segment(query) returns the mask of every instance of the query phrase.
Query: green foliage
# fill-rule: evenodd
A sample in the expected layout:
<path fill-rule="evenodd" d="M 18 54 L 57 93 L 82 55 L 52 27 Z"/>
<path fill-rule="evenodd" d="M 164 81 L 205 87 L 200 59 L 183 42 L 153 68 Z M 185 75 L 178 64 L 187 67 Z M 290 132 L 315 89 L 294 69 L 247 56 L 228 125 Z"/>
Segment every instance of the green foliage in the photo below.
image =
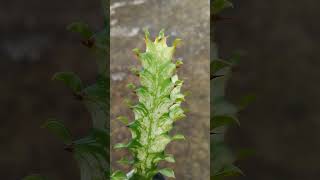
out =
<path fill-rule="evenodd" d="M 159 170 L 160 173 L 168 177 L 170 177 L 175 178 L 174 171 L 173 170 L 169 168 L 167 168 Z"/>
<path fill-rule="evenodd" d="M 210 66 L 211 70 L 211 123 L 210 127 L 211 135 L 211 144 L 210 142 L 211 150 L 211 180 L 221 180 L 225 178 L 225 177 L 241 175 L 243 174 L 241 170 L 237 167 L 233 165 L 237 157 L 233 153 L 227 146 L 224 141 L 226 131 L 228 127 L 233 124 L 240 125 L 240 123 L 237 117 L 238 112 L 244 108 L 253 100 L 254 96 L 247 96 L 242 99 L 239 105 L 235 105 L 228 101 L 225 94 L 226 84 L 231 75 L 231 71 L 237 62 L 239 56 L 233 56 L 228 60 L 224 60 L 218 57 L 218 53 L 217 46 L 214 41 L 212 38 L 212 57 Z M 232 7 L 232 3 L 226 0 L 214 0 L 211 5 L 211 12 L 214 17 L 223 10 L 228 7 Z M 212 32 L 215 25 L 216 18 L 211 21 L 212 25 Z"/>
<path fill-rule="evenodd" d="M 220 13 L 222 11 L 227 8 L 232 7 L 233 7 L 233 5 L 230 1 L 226 0 L 213 0 L 211 7 L 211 13 L 216 14 Z"/>
<path fill-rule="evenodd" d="M 75 141 L 68 129 L 60 122 L 52 119 L 46 122 L 43 126 L 61 139 L 65 145 L 64 149 L 72 153 L 75 159 L 78 163 L 81 175 L 81 180 L 105 180 L 110 179 L 109 141 L 109 125 L 108 121 L 109 113 L 109 102 L 107 98 L 109 97 L 109 81 L 107 63 L 109 55 L 109 28 L 107 25 L 109 21 L 108 16 L 105 16 L 105 26 L 101 31 L 97 32 L 92 31 L 87 24 L 79 22 L 70 24 L 67 28 L 70 31 L 79 33 L 83 39 L 82 44 L 92 51 L 96 58 L 98 73 L 96 81 L 88 85 L 84 84 L 76 74 L 72 72 L 61 72 L 57 73 L 53 76 L 53 80 L 58 80 L 62 82 L 73 91 L 74 96 L 84 104 L 91 115 L 92 121 L 92 127 L 87 136 L 76 140 Z M 45 180 L 41 176 L 33 175 L 25 178 L 24 180 Z M 102 0 L 103 7 L 104 11 L 104 15 L 106 15 L 108 0 Z"/>
<path fill-rule="evenodd" d="M 52 79 L 55 80 L 59 80 L 65 83 L 66 87 L 67 86 L 75 92 L 77 93 L 81 91 L 83 87 L 81 79 L 75 74 L 72 72 L 59 72 L 54 75 Z"/>
<path fill-rule="evenodd" d="M 226 67 L 222 69 L 224 73 L 220 76 L 211 80 L 211 90 L 212 94 L 211 99 L 211 127 L 210 125 L 211 133 L 211 170 L 212 180 L 220 180 L 224 177 L 242 174 L 240 170 L 233 165 L 236 159 L 234 155 L 224 142 L 224 134 L 226 131 L 228 126 L 232 124 L 239 124 L 237 117 L 238 110 L 237 106 L 233 104 L 226 100 L 225 95 L 225 87 L 227 79 L 230 74 L 230 67 Z"/>
<path fill-rule="evenodd" d="M 225 177 L 234 176 L 241 175 L 243 174 L 241 170 L 237 167 L 233 165 L 229 164 L 229 165 L 224 166 L 224 168 L 217 173 L 215 174 L 214 179 L 215 180 L 223 179 Z"/>
<path fill-rule="evenodd" d="M 223 69 L 227 67 L 231 67 L 233 65 L 231 64 L 227 61 L 219 59 L 216 59 L 210 63 L 210 70 L 212 74 L 217 75 L 218 72 Z"/>
<path fill-rule="evenodd" d="M 166 38 L 162 30 L 153 43 L 149 38 L 149 32 L 145 30 L 146 51 L 142 53 L 138 49 L 133 49 L 142 64 L 142 69 L 137 72 L 140 79 L 140 86 L 133 90 L 138 96 L 139 102 L 135 105 L 130 106 L 134 114 L 134 120 L 127 125 L 131 131 L 132 139 L 127 143 L 119 143 L 113 147 L 117 149 L 127 148 L 133 155 L 133 159 L 130 163 L 134 169 L 124 177 L 119 171 L 113 172 L 112 179 L 151 180 L 153 176 L 159 172 L 168 177 L 175 177 L 172 169 L 167 168 L 158 170 L 157 166 L 160 161 L 175 162 L 173 156 L 164 152 L 167 144 L 174 140 L 181 140 L 185 139 L 183 135 L 179 134 L 172 136 L 169 135 L 169 131 L 173 128 L 173 123 L 185 116 L 181 104 L 184 100 L 184 96 L 180 91 L 183 81 L 179 80 L 176 71 L 177 65 L 181 65 L 182 61 L 173 62 L 173 55 L 177 44 L 180 40 L 175 40 L 172 47 L 168 47 L 166 43 Z M 127 124 L 127 118 L 120 117 L 119 119 Z M 131 88 L 136 86 L 129 85 Z"/>
<path fill-rule="evenodd" d="M 33 175 L 30 175 L 26 177 L 25 177 L 21 180 L 46 180 L 48 179 L 40 175 L 35 175 L 37 174 Z"/>
<path fill-rule="evenodd" d="M 223 126 L 229 125 L 232 124 L 236 124 L 240 125 L 240 124 L 239 120 L 235 117 L 231 115 L 214 115 L 212 122 L 210 126 L 211 129 L 215 129 L 220 127 Z"/>
<path fill-rule="evenodd" d="M 89 25 L 85 23 L 81 22 L 74 22 L 67 26 L 67 30 L 74 32 L 80 33 L 84 38 L 92 38 L 90 37 L 94 34 L 93 33 L 89 27 Z"/>
<path fill-rule="evenodd" d="M 91 34 L 90 38 L 94 42 L 90 48 L 94 48 L 96 53 L 98 53 L 98 75 L 96 82 L 90 85 L 84 86 L 79 78 L 74 73 L 68 72 L 62 72 L 55 74 L 53 79 L 58 80 L 62 80 L 68 87 L 72 89 L 75 94 L 83 103 L 91 114 L 92 122 L 92 128 L 88 136 L 82 138 L 71 142 L 65 140 L 66 145 L 66 149 L 72 152 L 74 157 L 77 161 L 81 174 L 81 180 L 101 180 L 108 179 L 109 175 L 109 132 L 107 117 L 109 116 L 107 99 L 109 86 L 108 82 L 109 82 L 107 75 L 107 68 L 102 66 L 106 66 L 107 56 L 106 52 L 103 56 L 101 52 L 105 52 L 108 45 L 106 40 L 108 36 L 101 36 L 101 32 Z M 47 128 L 54 132 L 61 137 L 66 137 L 65 132 L 59 122 L 50 121 Z M 88 27 L 78 23 L 74 23 L 68 27 L 71 31 L 79 32 L 84 37 L 88 38 Z M 103 61 L 106 63 L 99 63 Z M 101 31 L 105 33 L 105 30 Z"/>
<path fill-rule="evenodd" d="M 61 139 L 65 144 L 70 144 L 72 141 L 72 137 L 68 129 L 60 122 L 56 120 L 50 120 L 46 122 L 42 127 L 46 128 Z"/>
<path fill-rule="evenodd" d="M 114 180 L 126 180 L 127 178 L 126 174 L 120 171 L 116 171 L 111 175 L 111 179 Z"/>

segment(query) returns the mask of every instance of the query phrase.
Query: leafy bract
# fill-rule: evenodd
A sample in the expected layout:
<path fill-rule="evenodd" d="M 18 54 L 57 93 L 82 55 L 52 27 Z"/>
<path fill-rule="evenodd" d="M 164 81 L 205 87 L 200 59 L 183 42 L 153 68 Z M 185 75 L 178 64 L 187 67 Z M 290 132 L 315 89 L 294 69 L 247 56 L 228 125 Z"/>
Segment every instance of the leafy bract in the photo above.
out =
<path fill-rule="evenodd" d="M 160 173 L 168 177 L 176 178 L 175 177 L 175 175 L 173 170 L 169 168 L 167 168 L 159 170 Z"/>

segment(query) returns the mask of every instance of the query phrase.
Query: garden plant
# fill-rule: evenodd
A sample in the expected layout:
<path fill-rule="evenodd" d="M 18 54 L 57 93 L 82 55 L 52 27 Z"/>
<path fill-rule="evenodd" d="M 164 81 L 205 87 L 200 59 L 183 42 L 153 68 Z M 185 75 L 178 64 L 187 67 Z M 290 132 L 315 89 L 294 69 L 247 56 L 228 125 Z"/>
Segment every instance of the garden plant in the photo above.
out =
<path fill-rule="evenodd" d="M 138 95 L 138 102 L 134 105 L 129 105 L 134 114 L 134 119 L 130 123 L 128 118 L 122 116 L 118 118 L 130 129 L 132 138 L 128 143 L 119 143 L 113 146 L 117 149 L 127 148 L 132 154 L 132 158 L 128 159 L 124 158 L 119 161 L 122 163 L 128 164 L 132 166 L 132 170 L 127 173 L 120 171 L 114 171 L 110 179 L 117 180 L 150 180 L 162 175 L 173 178 L 175 177 L 173 169 L 167 168 L 158 168 L 159 161 L 175 162 L 173 155 L 165 153 L 165 149 L 167 144 L 174 140 L 181 140 L 185 139 L 183 135 L 179 134 L 171 135 L 169 133 L 172 128 L 175 121 L 179 120 L 185 116 L 184 111 L 181 107 L 181 103 L 185 100 L 184 95 L 180 91 L 183 81 L 179 80 L 176 71 L 182 64 L 182 61 L 178 60 L 174 62 L 173 57 L 176 47 L 180 41 L 180 39 L 175 40 L 172 47 L 168 47 L 166 42 L 167 38 L 162 30 L 153 42 L 151 41 L 149 32 L 145 29 L 145 40 L 146 48 L 145 52 L 141 52 L 137 49 L 133 50 L 140 61 L 142 65 L 142 69 L 133 71 L 140 78 L 140 83 L 139 88 L 132 84 L 127 85 Z"/>
<path fill-rule="evenodd" d="M 101 31 L 95 32 L 89 28 L 87 24 L 80 22 L 71 23 L 67 28 L 69 30 L 80 34 L 82 38 L 82 44 L 88 48 L 96 57 L 96 62 L 98 71 L 96 80 L 97 81 L 89 85 L 85 85 L 75 73 L 71 72 L 62 72 L 56 73 L 53 77 L 54 80 L 62 81 L 66 86 L 70 88 L 75 98 L 82 102 L 90 113 L 92 120 L 92 126 L 87 136 L 79 139 L 75 139 L 61 121 L 50 119 L 44 123 L 43 127 L 46 128 L 62 140 L 65 145 L 64 149 L 72 153 L 73 157 L 77 161 L 81 176 L 81 180 L 106 180 L 110 178 L 109 143 L 109 77 L 107 62 L 109 55 L 109 6 L 108 0 L 101 0 L 104 14 L 104 26 Z M 40 175 L 31 175 L 24 178 L 24 180 L 39 180 L 50 179 Z"/>
<path fill-rule="evenodd" d="M 217 22 L 230 19 L 219 15 L 224 9 L 232 7 L 232 3 L 227 0 L 214 0 L 211 5 L 211 61 L 210 74 L 211 84 L 211 119 L 210 132 L 211 138 L 210 143 L 211 155 L 210 159 L 211 165 L 211 180 L 220 180 L 230 176 L 243 175 L 242 171 L 234 165 L 235 160 L 237 159 L 232 150 L 229 149 L 225 142 L 225 134 L 229 126 L 233 124 L 239 124 L 237 117 L 238 112 L 246 106 L 253 98 L 253 96 L 247 96 L 243 97 L 240 103 L 236 105 L 227 100 L 225 93 L 226 88 L 226 84 L 231 75 L 232 69 L 237 63 L 239 56 L 235 55 L 227 60 L 221 59 L 218 54 L 218 47 L 215 41 L 215 36 L 214 32 Z"/>

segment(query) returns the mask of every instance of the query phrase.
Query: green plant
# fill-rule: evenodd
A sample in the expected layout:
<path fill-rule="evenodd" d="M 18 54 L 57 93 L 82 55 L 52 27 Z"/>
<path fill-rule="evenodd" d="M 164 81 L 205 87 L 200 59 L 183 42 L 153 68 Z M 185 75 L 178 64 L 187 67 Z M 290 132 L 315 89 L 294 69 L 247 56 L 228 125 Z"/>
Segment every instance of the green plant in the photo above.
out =
<path fill-rule="evenodd" d="M 233 6 L 232 3 L 227 0 L 214 0 L 211 5 L 211 66 L 211 119 L 210 132 L 211 136 L 210 140 L 211 152 L 211 180 L 220 180 L 226 177 L 231 176 L 241 175 L 242 171 L 233 164 L 237 158 L 224 142 L 225 134 L 228 127 L 232 124 L 239 124 L 237 117 L 238 112 L 246 106 L 253 98 L 253 96 L 246 96 L 239 105 L 235 105 L 227 100 L 225 94 L 226 84 L 231 75 L 232 69 L 238 60 L 238 55 L 233 56 L 228 60 L 219 59 L 217 47 L 215 42 L 214 33 L 216 22 L 222 20 L 227 19 L 219 16 L 219 13 L 225 9 Z"/>
<path fill-rule="evenodd" d="M 109 159 L 109 125 L 108 121 L 109 115 L 109 103 L 108 99 L 109 89 L 109 81 L 107 63 L 109 55 L 109 25 L 108 0 L 102 0 L 103 10 L 105 19 L 103 30 L 95 33 L 91 30 L 87 24 L 80 22 L 73 23 L 68 26 L 67 29 L 73 32 L 79 33 L 83 39 L 82 44 L 89 48 L 96 56 L 96 61 L 98 69 L 97 81 L 92 84 L 86 86 L 74 72 L 62 72 L 56 73 L 52 79 L 61 81 L 72 90 L 75 97 L 83 103 L 91 114 L 92 122 L 92 128 L 87 136 L 76 140 L 75 141 L 70 132 L 61 122 L 54 119 L 49 120 L 42 126 L 49 130 L 61 139 L 65 145 L 64 149 L 71 152 L 78 163 L 81 175 L 81 180 L 104 180 L 109 179 L 110 162 Z M 25 177 L 24 180 L 38 180 L 45 179 L 44 177 L 37 175 L 30 175 L 32 176 Z"/>
<path fill-rule="evenodd" d="M 185 100 L 183 95 L 180 91 L 183 81 L 179 80 L 175 70 L 183 63 L 179 60 L 173 63 L 173 55 L 176 47 L 180 39 L 175 40 L 172 47 L 167 47 L 166 38 L 163 29 L 153 43 L 149 38 L 149 33 L 146 29 L 145 34 L 146 51 L 142 53 L 137 49 L 133 50 L 142 64 L 142 69 L 136 72 L 140 80 L 141 86 L 137 88 L 132 84 L 128 84 L 138 96 L 139 102 L 135 105 L 129 105 L 134 114 L 134 121 L 128 124 L 128 118 L 120 117 L 119 119 L 127 125 L 131 132 L 132 138 L 127 144 L 119 143 L 114 146 L 115 149 L 126 148 L 133 154 L 132 160 L 122 159 L 120 162 L 132 165 L 133 169 L 127 174 L 120 171 L 115 171 L 112 176 L 112 179 L 151 180 L 158 172 L 168 177 L 174 177 L 174 173 L 172 169 L 166 168 L 158 170 L 158 163 L 163 160 L 170 162 L 175 162 L 173 155 L 165 153 L 165 148 L 167 144 L 174 140 L 180 140 L 185 138 L 180 133 L 170 137 L 169 132 L 173 127 L 174 122 L 184 117 L 184 112 L 180 104 Z"/>

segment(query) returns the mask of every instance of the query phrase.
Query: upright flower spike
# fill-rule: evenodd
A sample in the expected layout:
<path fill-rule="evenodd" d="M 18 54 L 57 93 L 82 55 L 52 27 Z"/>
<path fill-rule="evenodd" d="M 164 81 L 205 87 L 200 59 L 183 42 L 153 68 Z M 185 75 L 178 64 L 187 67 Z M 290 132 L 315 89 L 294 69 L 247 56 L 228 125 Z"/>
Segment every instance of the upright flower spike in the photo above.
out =
<path fill-rule="evenodd" d="M 173 54 L 179 39 L 175 41 L 174 46 L 168 48 L 166 41 L 167 38 L 162 30 L 153 42 L 149 39 L 150 35 L 146 29 L 145 33 L 146 51 L 142 52 L 136 49 L 134 51 L 142 65 L 142 69 L 139 72 L 140 86 L 135 91 L 140 101 L 132 107 L 134 114 L 134 119 L 128 126 L 131 132 L 132 138 L 127 144 L 116 144 L 114 148 L 128 148 L 133 155 L 133 159 L 132 163 L 133 169 L 126 175 L 126 179 L 135 180 L 151 180 L 154 175 L 160 172 L 162 174 L 169 177 L 174 177 L 174 171 L 168 168 L 162 169 L 158 169 L 158 163 L 163 160 L 169 162 L 175 162 L 172 155 L 165 153 L 165 148 L 170 141 L 184 139 L 184 135 L 178 134 L 170 137 L 169 132 L 173 127 L 173 123 L 181 118 L 185 117 L 181 104 L 184 100 L 184 96 L 180 91 L 183 81 L 179 80 L 176 71 L 177 66 L 173 59 Z M 114 179 L 125 176 L 117 171 L 113 175 Z"/>

